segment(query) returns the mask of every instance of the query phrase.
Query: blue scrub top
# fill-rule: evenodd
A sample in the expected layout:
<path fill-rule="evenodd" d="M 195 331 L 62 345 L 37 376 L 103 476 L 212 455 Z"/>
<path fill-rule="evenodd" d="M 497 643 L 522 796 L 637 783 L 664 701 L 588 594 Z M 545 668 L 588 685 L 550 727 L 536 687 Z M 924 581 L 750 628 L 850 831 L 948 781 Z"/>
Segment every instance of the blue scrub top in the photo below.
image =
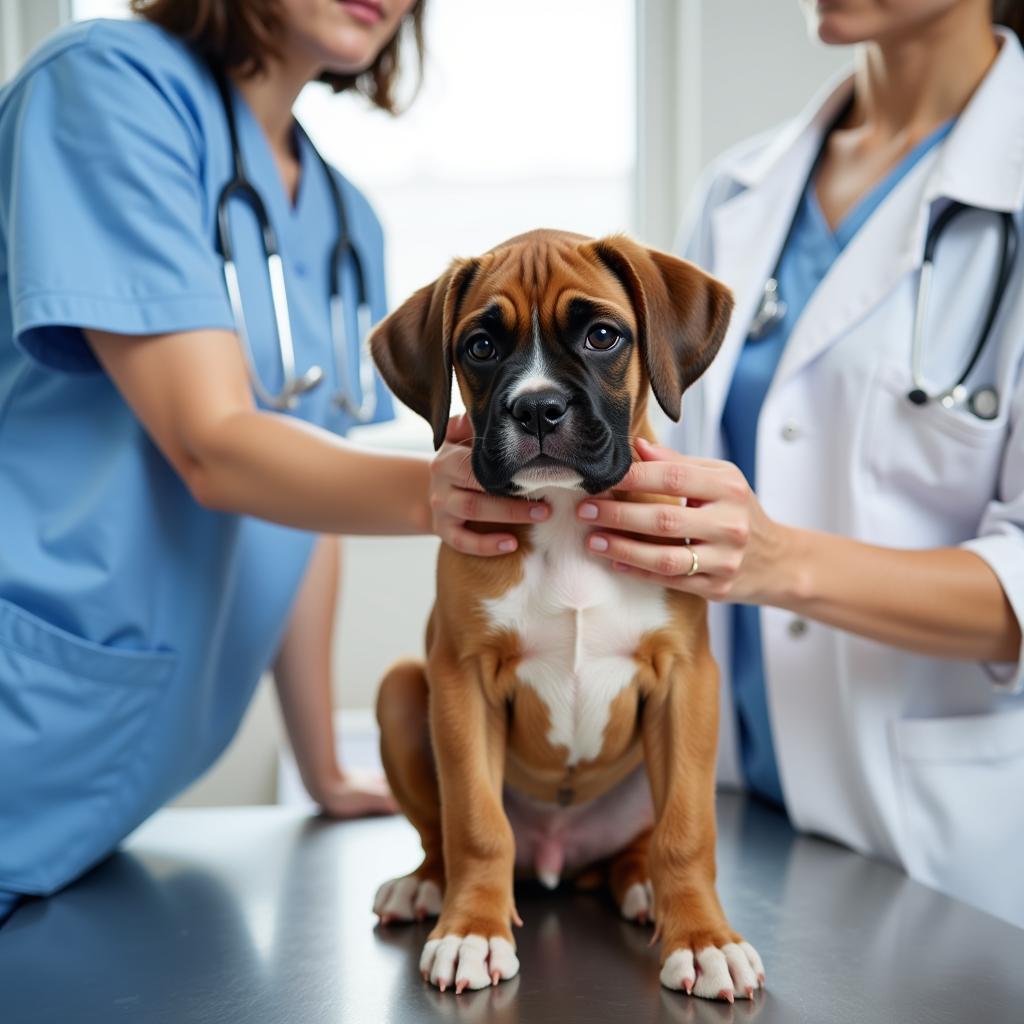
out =
<path fill-rule="evenodd" d="M 145 22 L 102 21 L 77 24 L 53 36 L 0 95 L 0 890 L 44 895 L 67 883 L 111 850 L 121 838 L 208 768 L 229 742 L 278 644 L 314 541 L 312 534 L 199 507 L 97 363 L 82 336 L 83 326 L 128 335 L 233 326 L 215 242 L 216 204 L 233 168 L 224 110 L 209 70 L 181 41 Z M 351 422 L 330 400 L 338 381 L 330 340 L 328 266 L 338 229 L 325 171 L 301 133 L 296 133 L 303 172 L 296 206 L 286 196 L 266 138 L 242 97 L 235 95 L 240 143 L 250 176 L 263 197 L 282 252 L 299 370 L 319 363 L 328 379 L 301 399 L 293 415 L 343 434 Z M 247 321 L 261 379 L 277 391 L 281 373 L 264 260 L 255 223 L 243 202 L 234 202 L 231 217 Z M 338 176 L 375 321 L 385 314 L 382 232 L 363 195 Z M 347 302 L 350 378 L 358 380 L 354 302 Z M 378 381 L 378 420 L 392 417 L 391 399 Z M 354 295 L 352 267 L 343 272 L 343 296 Z"/>
<path fill-rule="evenodd" d="M 777 325 L 757 340 L 748 338 L 739 357 L 723 413 L 722 427 L 728 456 L 740 469 L 756 492 L 756 438 L 759 413 L 786 344 L 809 299 L 845 247 L 916 163 L 953 129 L 951 120 L 918 144 L 878 185 L 868 192 L 833 231 L 820 208 L 814 185 L 814 169 L 809 177 L 776 269 L 780 297 L 786 304 L 786 314 Z M 731 677 L 742 768 L 750 790 L 782 807 L 784 799 L 773 743 L 764 676 L 760 613 L 756 605 L 732 606 Z"/>

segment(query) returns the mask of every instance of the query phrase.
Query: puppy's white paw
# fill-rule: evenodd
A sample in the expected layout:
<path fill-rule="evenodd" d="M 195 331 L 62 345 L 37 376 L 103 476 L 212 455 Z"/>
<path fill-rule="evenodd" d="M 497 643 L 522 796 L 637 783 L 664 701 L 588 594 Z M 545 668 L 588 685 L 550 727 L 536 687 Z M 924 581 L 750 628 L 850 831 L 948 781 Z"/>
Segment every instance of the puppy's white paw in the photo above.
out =
<path fill-rule="evenodd" d="M 654 921 L 654 898 L 652 885 L 649 880 L 642 883 L 638 882 L 632 884 L 626 891 L 623 897 L 620 909 L 622 916 L 628 920 L 641 924 L 646 924 Z"/>
<path fill-rule="evenodd" d="M 696 954 L 690 949 L 677 949 L 670 953 L 665 962 L 660 975 L 661 984 L 670 989 L 683 990 L 703 998 L 720 999 L 733 1002 L 735 998 L 752 998 L 754 991 L 764 986 L 765 977 L 763 964 L 757 951 L 746 941 L 738 943 L 726 943 L 719 947 L 711 946 L 699 950 Z"/>
<path fill-rule="evenodd" d="M 453 986 L 458 994 L 467 989 L 480 989 L 514 977 L 520 968 L 513 943 L 501 937 L 486 938 L 481 935 L 449 935 L 427 940 L 420 959 L 420 970 L 423 977 L 442 991 Z"/>
<path fill-rule="evenodd" d="M 379 917 L 382 924 L 397 922 L 409 922 L 437 916 L 441 912 L 442 896 L 439 886 L 431 879 L 422 879 L 413 874 L 385 882 L 377 891 L 373 905 L 373 912 Z"/>

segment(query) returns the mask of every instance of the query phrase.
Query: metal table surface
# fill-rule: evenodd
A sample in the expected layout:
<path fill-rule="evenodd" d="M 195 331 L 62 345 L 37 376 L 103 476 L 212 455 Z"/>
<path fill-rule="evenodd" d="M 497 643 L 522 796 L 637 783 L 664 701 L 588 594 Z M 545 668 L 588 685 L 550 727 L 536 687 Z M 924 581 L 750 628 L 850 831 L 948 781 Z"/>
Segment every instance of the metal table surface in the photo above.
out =
<path fill-rule="evenodd" d="M 516 897 L 526 925 L 516 933 L 522 967 L 519 977 L 492 989 L 459 995 L 437 993 L 420 979 L 416 963 L 429 925 L 375 927 L 369 904 L 378 882 L 416 866 L 418 845 L 410 825 L 399 819 L 330 824 L 284 808 L 166 810 L 132 836 L 125 849 L 51 900 L 26 903 L 0 931 L 0 1020 L 6 1024 L 87 1024 L 131 1021 L 182 1024 L 414 1024 L 439 1021 L 459 1024 L 750 1021 L 766 1024 L 809 1022 L 999 1024 L 1024 1021 L 1024 932 L 910 881 L 895 870 L 823 841 L 795 836 L 781 817 L 764 807 L 724 793 L 719 800 L 720 894 L 733 923 L 758 947 L 766 964 L 769 990 L 732 1007 L 662 990 L 648 931 L 619 920 L 607 896 L 521 886 Z"/>

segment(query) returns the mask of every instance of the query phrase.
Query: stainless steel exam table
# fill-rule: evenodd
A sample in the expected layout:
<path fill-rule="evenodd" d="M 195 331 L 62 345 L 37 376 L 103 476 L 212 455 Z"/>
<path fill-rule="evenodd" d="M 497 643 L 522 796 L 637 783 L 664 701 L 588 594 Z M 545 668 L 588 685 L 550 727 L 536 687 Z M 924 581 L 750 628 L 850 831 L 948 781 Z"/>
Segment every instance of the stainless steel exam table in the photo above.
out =
<path fill-rule="evenodd" d="M 649 931 L 620 921 L 606 895 L 521 886 L 516 898 L 526 926 L 517 933 L 522 970 L 515 980 L 478 993 L 440 994 L 421 981 L 416 964 L 429 925 L 376 927 L 369 906 L 378 883 L 418 863 L 416 834 L 402 819 L 331 823 L 282 808 L 167 810 L 155 816 L 116 854 L 62 894 L 23 905 L 0 931 L 0 1021 L 4 1024 L 114 1024 L 121 1021 L 169 1024 L 417 1024 L 423 1022 L 540 1024 L 757 1021 L 761 1024 L 1013 1024 L 1024 1021 L 1024 932 L 904 878 L 897 870 L 823 841 L 796 836 L 778 813 L 734 794 L 719 797 L 719 894 L 733 922 L 758 948 L 767 966 L 768 989 L 751 1003 L 713 1004 L 661 989 Z"/>

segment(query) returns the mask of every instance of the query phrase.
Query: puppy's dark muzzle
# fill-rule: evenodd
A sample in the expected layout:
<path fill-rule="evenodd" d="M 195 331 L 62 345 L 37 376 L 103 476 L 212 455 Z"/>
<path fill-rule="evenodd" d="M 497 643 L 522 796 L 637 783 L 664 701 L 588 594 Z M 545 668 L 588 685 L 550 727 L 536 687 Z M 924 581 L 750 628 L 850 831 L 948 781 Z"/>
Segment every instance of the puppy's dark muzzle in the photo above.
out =
<path fill-rule="evenodd" d="M 560 392 L 552 389 L 546 389 L 521 395 L 512 402 L 508 409 L 509 413 L 527 435 L 536 437 L 540 443 L 548 436 L 558 430 L 561 423 L 565 420 L 569 405 L 568 399 Z"/>

